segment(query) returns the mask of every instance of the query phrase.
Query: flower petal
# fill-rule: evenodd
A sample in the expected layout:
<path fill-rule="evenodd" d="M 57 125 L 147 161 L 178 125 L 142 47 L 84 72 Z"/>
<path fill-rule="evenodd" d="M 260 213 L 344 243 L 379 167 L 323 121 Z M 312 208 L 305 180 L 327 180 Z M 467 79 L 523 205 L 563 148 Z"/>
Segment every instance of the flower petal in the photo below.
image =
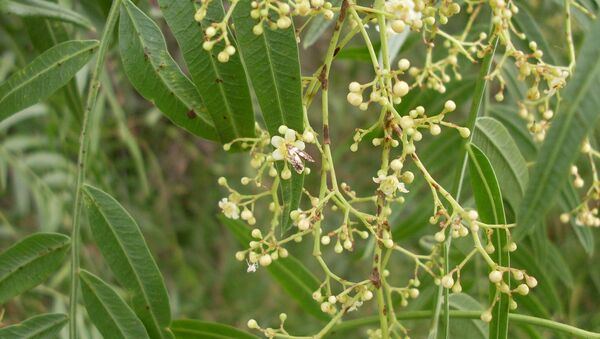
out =
<path fill-rule="evenodd" d="M 272 156 L 274 160 L 283 160 L 284 158 L 284 156 L 280 149 L 277 149 L 272 152 Z"/>
<path fill-rule="evenodd" d="M 285 134 L 285 140 L 291 143 L 292 141 L 293 143 L 296 139 L 296 132 L 293 130 L 292 129 L 288 129 Z"/>
<path fill-rule="evenodd" d="M 299 140 L 298 140 L 294 142 L 294 146 L 300 150 L 304 150 L 305 148 L 305 143 L 303 141 Z"/>
<path fill-rule="evenodd" d="M 284 141 L 284 139 L 280 136 L 273 136 L 271 139 L 271 144 L 275 147 L 279 147 Z"/>

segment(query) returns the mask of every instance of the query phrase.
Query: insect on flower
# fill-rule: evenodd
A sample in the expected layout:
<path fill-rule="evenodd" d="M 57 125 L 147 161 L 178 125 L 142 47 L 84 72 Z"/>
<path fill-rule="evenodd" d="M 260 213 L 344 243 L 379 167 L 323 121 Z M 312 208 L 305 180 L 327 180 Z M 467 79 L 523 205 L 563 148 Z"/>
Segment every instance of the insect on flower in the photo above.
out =
<path fill-rule="evenodd" d="M 306 152 L 291 144 L 287 144 L 288 161 L 291 163 L 297 173 L 302 173 L 304 169 L 304 164 L 303 159 L 310 162 L 315 162 L 315 160 Z"/>

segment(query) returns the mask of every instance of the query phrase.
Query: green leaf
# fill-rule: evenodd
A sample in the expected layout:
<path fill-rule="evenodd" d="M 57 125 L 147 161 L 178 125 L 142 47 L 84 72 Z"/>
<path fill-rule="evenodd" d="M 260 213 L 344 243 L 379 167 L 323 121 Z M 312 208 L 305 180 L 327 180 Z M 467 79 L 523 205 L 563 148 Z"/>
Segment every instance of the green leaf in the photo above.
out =
<path fill-rule="evenodd" d="M 195 7 L 192 1 L 164 0 L 158 0 L 165 18 L 179 45 L 184 59 L 188 67 L 192 80 L 196 86 L 208 111 L 212 117 L 222 142 L 227 142 L 240 137 L 253 137 L 255 133 L 255 125 L 254 114 L 247 80 L 238 53 L 231 56 L 228 62 L 222 63 L 217 60 L 217 55 L 225 46 L 224 42 L 217 43 L 210 52 L 204 50 L 201 43 L 204 39 L 203 30 L 210 26 L 214 22 L 220 22 L 225 15 L 222 2 L 218 0 L 210 2 L 205 20 L 199 25 L 194 19 Z"/>
<path fill-rule="evenodd" d="M 510 203 L 516 209 L 522 198 L 529 179 L 529 175 L 526 162 L 521 153 L 514 140 L 503 125 L 493 118 L 487 117 L 482 117 L 477 119 L 475 130 L 473 137 L 473 144 L 479 147 L 482 151 L 489 159 L 495 171 L 499 183 L 502 190 L 502 194 Z"/>
<path fill-rule="evenodd" d="M 251 6 L 251 0 L 239 0 L 233 14 L 233 18 L 239 51 L 250 79 L 264 118 L 268 131 L 271 136 L 277 135 L 279 126 L 285 125 L 301 133 L 304 129 L 301 78 L 297 43 L 294 28 L 272 30 L 262 24 L 264 28 L 264 33 L 260 35 L 253 34 L 252 28 L 259 23 L 250 16 Z M 293 171 L 292 178 L 288 180 L 281 180 L 281 194 L 284 207 L 282 214 L 282 230 L 286 231 L 291 226 L 290 211 L 297 209 L 301 199 L 304 176 Z M 279 163 L 278 167 L 280 174 L 283 165 Z"/>
<path fill-rule="evenodd" d="M 0 331 L 0 339 L 53 339 L 58 337 L 58 334 L 68 321 L 68 317 L 64 314 L 54 313 L 48 314 L 38 315 L 30 318 L 18 324 L 13 325 L 1 328 Z"/>
<path fill-rule="evenodd" d="M 0 254 L 0 304 L 4 303 L 11 298 L 24 292 L 44 282 L 53 272 L 59 268 L 69 248 L 70 242 L 70 238 L 64 235 L 55 233 L 37 233 L 27 237 L 10 247 Z"/>
<path fill-rule="evenodd" d="M 490 224 L 506 224 L 506 219 L 499 184 L 491 164 L 485 154 L 476 146 L 471 144 L 468 148 L 470 162 L 469 165 L 471 177 L 472 187 L 478 213 L 482 222 Z M 489 338 L 507 338 L 508 332 L 508 324 L 509 302 L 507 294 L 502 294 L 492 310 L 492 320 L 490 324 Z M 506 249 L 509 240 L 508 233 L 503 229 L 495 229 L 492 238 L 493 245 L 497 249 L 491 256 L 498 265 L 505 267 L 510 267 L 510 260 L 509 253 Z M 490 297 L 491 301 L 495 297 L 496 287 L 490 283 Z M 505 273 L 504 278 L 505 282 L 510 285 L 510 275 Z"/>
<path fill-rule="evenodd" d="M 48 1 L 40 0 L 0 0 L 0 12 L 10 15 L 14 15 L 22 17 L 40 17 L 67 22 L 80 26 L 87 29 L 93 29 L 92 23 L 85 17 L 78 13 L 73 11 L 66 7 L 59 4 Z"/>
<path fill-rule="evenodd" d="M 488 329 L 488 325 L 479 319 L 453 319 L 450 328 L 450 338 L 467 338 L 471 339 L 482 338 L 487 338 Z M 461 311 L 474 311 L 483 312 L 483 306 L 476 300 L 467 294 L 461 293 L 453 293 L 449 296 L 448 300 L 450 308 Z"/>
<path fill-rule="evenodd" d="M 320 283 L 316 277 L 299 261 L 290 255 L 286 258 L 280 258 L 274 261 L 266 269 L 288 294 L 307 312 L 318 319 L 323 320 L 329 320 L 328 316 L 320 310 L 320 305 L 312 297 L 312 293 L 319 289 Z M 221 221 L 233 234 L 240 244 L 246 247 L 252 239 L 249 230 L 244 223 L 238 220 L 227 219 L 223 216 L 218 216 Z"/>
<path fill-rule="evenodd" d="M 84 270 L 82 270 L 79 274 L 84 302 L 90 319 L 105 338 L 121 338 L 125 339 L 130 338 L 149 338 L 143 324 L 133 311 L 117 293 L 113 288 L 96 276 Z"/>
<path fill-rule="evenodd" d="M 257 337 L 248 333 L 231 326 L 222 324 L 196 320 L 174 320 L 171 326 L 171 329 L 177 339 L 222 339 L 226 338 L 247 339 L 257 339 Z"/>
<path fill-rule="evenodd" d="M 81 41 L 75 40 L 61 43 L 48 50 L 39 56 L 24 68 L 10 77 L 6 82 L 0 84 L 0 121 L 19 111 L 45 99 L 68 83 L 73 77 L 89 60 L 98 46 L 98 42 L 94 40 Z"/>
<path fill-rule="evenodd" d="M 490 108 L 493 117 L 502 122 L 509 132 L 514 138 L 526 160 L 533 159 L 537 156 L 538 151 L 537 146 L 533 141 L 531 136 L 525 125 L 524 120 L 518 116 L 515 112 L 502 106 L 494 106 Z M 580 243 L 588 255 L 592 256 L 594 249 L 594 239 L 592 231 L 589 227 L 584 227 L 577 225 L 575 218 L 571 218 L 570 224 Z M 580 203 L 578 193 L 570 181 L 561 191 L 559 199 L 559 203 L 562 210 L 569 211 L 575 209 Z"/>
<path fill-rule="evenodd" d="M 106 193 L 92 186 L 85 185 L 83 189 L 86 199 L 89 221 L 93 235 L 99 248 L 118 282 L 132 294 L 131 301 L 133 309 L 144 324 L 151 338 L 162 338 L 169 337 L 167 330 L 171 318 L 168 295 L 160 272 L 148 248 L 137 224 L 129 214 L 116 200 Z"/>
<path fill-rule="evenodd" d="M 175 124 L 194 134 L 210 140 L 219 141 L 220 137 L 211 118 L 206 111 L 196 87 L 183 73 L 168 52 L 164 37 L 156 23 L 139 9 L 129 0 L 122 1 L 119 30 L 119 46 L 124 69 L 128 78 L 139 93 L 154 104 Z"/>
<path fill-rule="evenodd" d="M 573 77 L 563 92 L 562 97 L 564 101 L 560 106 L 565 108 L 554 120 L 547 134 L 532 172 L 531 180 L 526 191 L 518 212 L 518 226 L 513 235 L 517 240 L 532 231 L 550 208 L 567 180 L 570 167 L 578 157 L 581 143 L 591 129 L 595 127 L 600 116 L 597 109 L 600 105 L 600 96 L 596 95 L 596 91 L 600 86 L 600 59 L 596 56 L 600 55 L 600 44 L 596 43 L 597 36 L 600 32 L 600 20 L 596 20 L 590 28 L 578 57 L 576 69 Z"/>

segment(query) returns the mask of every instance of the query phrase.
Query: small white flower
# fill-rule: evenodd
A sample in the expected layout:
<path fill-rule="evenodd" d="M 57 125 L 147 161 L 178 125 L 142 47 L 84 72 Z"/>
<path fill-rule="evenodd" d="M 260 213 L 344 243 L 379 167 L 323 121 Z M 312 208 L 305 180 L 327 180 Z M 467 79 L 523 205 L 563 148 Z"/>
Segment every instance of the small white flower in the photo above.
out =
<path fill-rule="evenodd" d="M 247 261 L 247 265 L 248 265 L 247 269 L 247 273 L 252 273 L 256 272 L 258 267 L 258 263 L 251 263 Z"/>
<path fill-rule="evenodd" d="M 403 193 L 407 193 L 409 192 L 405 187 L 404 183 L 401 183 L 396 175 L 390 175 L 386 176 L 381 174 L 379 177 L 373 179 L 374 182 L 379 184 L 379 188 L 385 195 L 390 196 L 394 195 L 396 191 Z"/>
<path fill-rule="evenodd" d="M 295 131 L 284 126 L 280 127 L 279 131 L 284 133 L 284 137 L 275 135 L 271 139 L 271 145 L 276 148 L 272 153 L 272 158 L 277 161 L 281 160 L 285 160 L 292 164 L 295 170 L 300 174 L 304 168 L 303 159 L 313 163 L 315 161 L 304 151 L 305 147 L 305 143 L 301 140 L 296 140 L 296 131 Z"/>
<path fill-rule="evenodd" d="M 240 214 L 240 210 L 236 204 L 228 200 L 228 198 L 223 198 L 218 204 L 222 211 L 225 216 L 230 219 L 238 219 Z"/>

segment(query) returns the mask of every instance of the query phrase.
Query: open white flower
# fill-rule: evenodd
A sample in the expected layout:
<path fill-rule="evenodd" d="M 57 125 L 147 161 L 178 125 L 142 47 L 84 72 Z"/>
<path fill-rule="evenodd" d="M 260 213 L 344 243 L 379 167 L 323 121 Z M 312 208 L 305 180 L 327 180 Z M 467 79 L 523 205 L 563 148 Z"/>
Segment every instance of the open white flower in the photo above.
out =
<path fill-rule="evenodd" d="M 394 195 L 396 191 L 404 193 L 408 193 L 409 192 L 405 187 L 404 183 L 401 183 L 396 175 L 390 175 L 386 176 L 381 174 L 379 177 L 373 179 L 374 182 L 379 184 L 379 188 L 385 195 L 390 196 Z"/>
<path fill-rule="evenodd" d="M 304 164 L 303 160 L 314 162 L 314 159 L 309 154 L 304 151 L 305 147 L 305 143 L 301 140 L 296 140 L 296 131 L 292 130 L 285 126 L 280 126 L 279 131 L 285 137 L 277 136 L 273 136 L 271 139 L 271 144 L 276 148 L 272 153 L 272 158 L 275 160 L 285 160 L 291 164 L 297 173 L 302 173 L 304 169 Z M 289 176 L 285 177 L 282 175 L 283 180 L 289 178 Z"/>
<path fill-rule="evenodd" d="M 271 144 L 276 148 L 272 153 L 273 158 L 276 160 L 283 160 L 288 158 L 288 146 L 293 146 L 300 150 L 305 150 L 305 143 L 300 140 L 296 140 L 296 132 L 291 129 L 287 129 L 283 137 L 279 136 L 273 136 L 271 139 Z"/>
<path fill-rule="evenodd" d="M 228 200 L 228 198 L 223 198 L 218 204 L 222 211 L 225 216 L 230 219 L 238 219 L 240 214 L 240 211 L 238 205 Z"/>

